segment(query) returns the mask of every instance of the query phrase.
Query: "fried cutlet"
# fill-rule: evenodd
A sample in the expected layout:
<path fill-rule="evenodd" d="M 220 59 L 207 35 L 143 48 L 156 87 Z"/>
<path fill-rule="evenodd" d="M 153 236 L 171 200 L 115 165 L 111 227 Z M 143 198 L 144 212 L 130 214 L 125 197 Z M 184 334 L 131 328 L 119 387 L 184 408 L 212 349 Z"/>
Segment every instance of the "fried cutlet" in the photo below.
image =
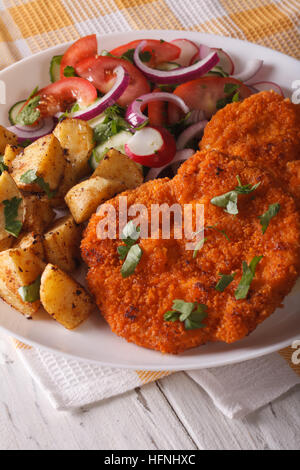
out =
<path fill-rule="evenodd" d="M 96 214 L 90 220 L 81 245 L 83 259 L 89 266 L 88 283 L 102 314 L 114 333 L 138 345 L 168 353 L 178 353 L 211 341 L 221 341 L 232 343 L 243 338 L 250 333 L 280 305 L 293 286 L 299 272 L 300 258 L 300 231 L 299 218 L 294 200 L 278 183 L 268 171 L 248 165 L 245 159 L 232 159 L 217 151 L 201 151 L 184 163 L 173 180 L 157 180 L 146 183 L 136 189 L 122 194 L 128 198 L 128 207 L 135 203 L 144 204 L 151 213 L 151 204 L 198 203 L 204 205 L 205 227 L 217 226 L 217 230 L 207 228 L 204 234 L 206 241 L 194 260 L 192 251 L 186 251 L 186 239 L 141 239 L 139 243 L 144 254 L 131 277 L 123 279 L 121 273 L 122 263 L 116 249 L 122 242 L 117 239 L 98 240 L 97 235 L 97 226 L 102 217 Z M 173 299 L 181 299 L 187 302 L 198 302 L 207 306 L 207 317 L 204 321 L 205 327 L 187 331 L 181 321 L 169 322 L 164 320 L 164 314 L 172 309 Z M 213 205 L 210 201 L 214 197 L 232 190 L 237 186 L 237 174 L 242 184 L 261 184 L 250 194 L 239 196 L 238 203 L 239 212 L 236 216 L 226 213 L 223 208 Z M 249 263 L 256 256 L 263 256 L 257 268 L 246 299 L 236 300 L 235 292 L 242 276 L 242 261 Z M 280 211 L 271 221 L 264 235 L 258 217 L 266 212 L 270 204 L 280 203 Z M 230 274 L 236 272 L 233 282 L 221 293 L 214 288 L 220 278 L 219 273 Z M 108 202 L 115 207 L 119 220 L 118 208 L 120 195 Z"/>
<path fill-rule="evenodd" d="M 275 175 L 297 200 L 298 206 L 300 202 L 300 105 L 293 104 L 289 99 L 285 99 L 273 91 L 265 91 L 251 96 L 243 101 L 230 104 L 216 113 L 206 127 L 199 147 L 204 150 L 209 150 L 213 149 L 221 151 L 233 157 L 237 156 L 248 161 L 249 163 L 266 169 Z"/>

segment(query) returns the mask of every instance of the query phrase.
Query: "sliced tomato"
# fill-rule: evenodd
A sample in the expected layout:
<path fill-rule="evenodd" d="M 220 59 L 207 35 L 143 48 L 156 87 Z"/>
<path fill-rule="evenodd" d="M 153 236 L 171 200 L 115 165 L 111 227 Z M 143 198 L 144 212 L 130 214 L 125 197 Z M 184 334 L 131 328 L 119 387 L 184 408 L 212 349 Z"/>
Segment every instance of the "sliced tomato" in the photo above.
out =
<path fill-rule="evenodd" d="M 230 83 L 238 85 L 237 92 L 238 90 L 240 99 L 246 98 L 252 94 L 252 91 L 248 87 L 238 80 L 228 77 L 203 77 L 183 84 L 177 87 L 173 93 L 178 96 L 184 100 L 184 101 L 191 110 L 203 110 L 208 120 L 218 110 L 217 105 L 218 101 L 228 96 L 224 91 L 225 84 Z M 182 111 L 177 106 L 169 102 L 168 111 L 169 124 L 173 124 L 179 121 L 183 116 Z"/>
<path fill-rule="evenodd" d="M 149 92 L 150 88 L 148 81 L 140 71 L 131 63 L 127 60 L 105 56 L 97 56 L 99 57 L 85 59 L 77 64 L 75 68 L 77 73 L 80 77 L 85 78 L 91 82 L 101 93 L 106 94 L 112 87 L 115 81 L 114 69 L 118 66 L 123 66 L 130 76 L 130 82 L 127 88 L 117 102 L 122 106 L 126 106 L 140 96 Z"/>
<path fill-rule="evenodd" d="M 90 82 L 82 78 L 76 77 L 69 78 L 65 78 L 47 86 L 35 94 L 40 96 L 40 102 L 38 107 L 42 117 L 49 116 L 53 116 L 58 112 L 62 111 L 63 112 L 72 104 L 76 102 L 82 107 L 90 106 L 97 98 L 97 90 Z"/>
<path fill-rule="evenodd" d="M 75 68 L 76 64 L 80 61 L 88 57 L 97 55 L 97 39 L 95 34 L 78 39 L 75 43 L 70 46 L 63 56 L 60 67 L 60 79 L 64 78 L 64 70 L 66 66 L 71 66 Z"/>
<path fill-rule="evenodd" d="M 153 101 L 149 103 L 148 104 L 148 114 L 149 122 L 150 126 L 160 126 L 160 127 L 165 125 L 167 120 L 167 104 L 164 102 L 160 100 L 156 101 Z M 157 88 L 153 90 L 153 93 L 160 92 L 162 91 L 158 88 Z"/>
<path fill-rule="evenodd" d="M 147 45 L 143 48 L 142 52 L 147 51 L 151 53 L 152 59 L 146 64 L 153 67 L 164 62 L 171 62 L 176 60 L 179 56 L 181 52 L 180 48 L 174 44 L 164 41 L 147 39 Z M 135 49 L 142 40 L 136 40 L 126 44 L 118 47 L 109 52 L 112 53 L 110 54 L 120 57 L 124 54 L 131 49 Z"/>

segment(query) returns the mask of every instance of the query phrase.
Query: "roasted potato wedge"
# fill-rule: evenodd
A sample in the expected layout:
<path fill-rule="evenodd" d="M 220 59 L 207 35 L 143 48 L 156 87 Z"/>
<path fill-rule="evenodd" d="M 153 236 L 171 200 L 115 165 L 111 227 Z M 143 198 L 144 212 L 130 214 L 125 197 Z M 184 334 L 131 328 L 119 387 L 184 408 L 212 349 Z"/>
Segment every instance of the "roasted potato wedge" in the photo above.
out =
<path fill-rule="evenodd" d="M 14 237 L 10 235 L 8 237 L 1 240 L 0 241 L 0 252 L 7 250 L 13 246 L 14 242 Z"/>
<path fill-rule="evenodd" d="M 80 258 L 80 245 L 82 228 L 76 224 L 72 216 L 68 215 L 57 220 L 55 222 L 44 235 L 44 240 L 43 240 L 46 258 L 48 262 L 56 265 L 61 269 L 70 272 L 74 271 L 78 266 Z"/>
<path fill-rule="evenodd" d="M 66 195 L 65 200 L 76 222 L 81 223 L 89 219 L 90 217 L 96 210 L 99 205 L 112 197 L 116 194 L 126 189 L 124 183 L 116 180 L 110 180 L 97 176 L 80 183 L 73 187 Z"/>
<path fill-rule="evenodd" d="M 71 163 L 76 182 L 76 183 L 82 178 L 92 172 L 88 162 L 92 151 L 95 145 L 93 134 L 93 130 L 87 122 L 77 119 L 71 119 L 67 118 L 57 125 L 54 131 L 54 135 L 56 136 L 65 152 L 66 159 Z"/>
<path fill-rule="evenodd" d="M 107 153 L 105 157 L 101 160 L 97 168 L 93 173 L 92 177 L 99 176 L 106 179 L 117 180 L 123 182 L 127 190 L 128 189 L 133 189 L 139 186 L 143 183 L 143 175 L 141 166 L 136 163 L 125 155 L 114 149 L 110 149 Z"/>
<path fill-rule="evenodd" d="M 40 307 L 40 299 L 33 302 L 24 302 L 18 290 L 22 287 L 28 286 L 35 282 L 42 273 L 46 265 L 39 257 L 34 254 L 31 248 L 18 247 L 9 249 L 0 253 L 0 263 L 1 267 L 0 274 L 0 297 L 13 307 L 25 315 L 30 316 L 34 315 Z"/>
<path fill-rule="evenodd" d="M 24 206 L 23 199 L 22 195 L 13 179 L 8 172 L 4 171 L 0 177 L 0 240 L 6 239 L 9 235 L 5 228 L 6 227 L 5 212 L 4 213 L 5 207 L 3 201 L 7 200 L 11 200 L 15 197 L 21 200 L 18 209 L 17 219 L 23 223 L 24 219 Z"/>
<path fill-rule="evenodd" d="M 14 248 L 19 248 L 28 251 L 42 260 L 45 261 L 45 252 L 44 248 L 42 235 L 32 232 L 30 233 L 26 233 L 21 236 L 17 241 L 14 246 Z"/>
<path fill-rule="evenodd" d="M 25 213 L 25 218 L 23 226 L 23 229 L 28 232 L 34 232 L 38 234 L 43 234 L 45 230 L 51 223 L 55 217 L 55 213 L 51 207 L 50 200 L 46 197 L 38 195 L 25 195 L 23 199 L 24 203 Z"/>
<path fill-rule="evenodd" d="M 94 303 L 91 297 L 80 284 L 56 266 L 49 263 L 44 271 L 41 279 L 40 296 L 42 304 L 47 313 L 66 328 L 71 329 L 78 327 L 81 323 L 87 319 L 94 309 Z"/>
<path fill-rule="evenodd" d="M 7 144 L 9 145 L 6 145 L 4 154 L 3 159 L 3 163 L 10 169 L 12 163 L 16 156 L 20 154 L 24 149 L 15 145 Z"/>
<path fill-rule="evenodd" d="M 56 190 L 63 176 L 66 161 L 65 160 L 64 154 L 58 139 L 52 134 L 51 134 L 37 140 L 26 148 L 23 153 L 17 156 L 13 161 L 11 166 L 12 170 L 11 174 L 16 182 L 17 186 L 22 190 L 31 192 L 44 193 L 44 191 L 39 185 L 34 182 L 30 183 L 25 183 L 21 181 L 21 177 L 29 170 L 34 170 L 38 176 L 43 178 L 44 182 L 48 184 L 51 190 Z"/>
<path fill-rule="evenodd" d="M 16 145 L 18 144 L 18 140 L 17 136 L 13 133 L 7 130 L 5 127 L 1 126 L 0 127 L 0 154 L 2 154 L 6 151 L 5 150 L 7 144 Z"/>

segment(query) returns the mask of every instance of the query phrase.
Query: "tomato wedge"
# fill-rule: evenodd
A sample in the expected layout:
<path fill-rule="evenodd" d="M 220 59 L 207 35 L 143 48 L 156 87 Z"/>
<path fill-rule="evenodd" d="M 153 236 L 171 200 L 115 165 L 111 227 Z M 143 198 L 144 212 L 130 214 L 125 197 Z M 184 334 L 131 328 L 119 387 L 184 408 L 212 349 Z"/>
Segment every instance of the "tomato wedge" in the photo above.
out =
<path fill-rule="evenodd" d="M 252 94 L 252 91 L 248 87 L 238 80 L 228 77 L 204 77 L 179 85 L 174 92 L 177 96 L 181 97 L 190 109 L 191 110 L 203 110 L 208 120 L 217 110 L 217 105 L 218 101 L 223 99 L 227 96 L 224 90 L 224 86 L 230 83 L 238 86 L 236 91 L 239 91 L 239 95 L 242 99 L 246 98 Z M 168 118 L 171 125 L 179 121 L 183 116 L 182 111 L 177 106 L 172 103 L 170 103 L 168 107 Z"/>
<path fill-rule="evenodd" d="M 75 68 L 75 65 L 80 61 L 88 57 L 95 56 L 97 55 L 97 39 L 95 34 L 78 39 L 75 43 L 70 46 L 63 56 L 60 67 L 60 79 L 64 78 L 64 70 L 66 66 L 71 66 Z"/>
<path fill-rule="evenodd" d="M 64 111 L 68 108 L 68 106 L 76 102 L 83 107 L 89 106 L 91 104 L 97 99 L 97 90 L 90 82 L 82 78 L 76 77 L 72 77 L 70 78 L 65 78 L 47 86 L 36 93 L 36 95 L 40 96 L 40 102 L 38 108 L 40 111 L 42 117 L 50 116 L 54 116 L 57 112 Z"/>
<path fill-rule="evenodd" d="M 150 92 L 150 87 L 148 81 L 144 76 L 132 63 L 127 60 L 105 56 L 97 56 L 99 57 L 85 59 L 77 64 L 75 68 L 76 72 L 79 76 L 88 80 L 102 93 L 104 94 L 108 93 L 114 84 L 115 78 L 113 71 L 118 66 L 123 66 L 130 76 L 130 82 L 127 88 L 121 97 L 117 101 L 119 105 L 124 106 L 128 105 L 137 98 L 142 95 Z"/>
<path fill-rule="evenodd" d="M 157 101 L 153 101 L 148 103 L 148 114 L 149 122 L 150 126 L 157 126 L 162 127 L 166 124 L 167 118 L 167 103 L 159 100 Z M 162 91 L 158 88 L 157 88 L 153 90 L 153 93 L 160 92 Z"/>
<path fill-rule="evenodd" d="M 145 48 L 141 51 L 143 52 L 147 51 L 151 53 L 152 57 L 150 61 L 146 64 L 152 67 L 164 62 L 171 62 L 176 60 L 179 56 L 181 52 L 180 48 L 174 44 L 161 40 L 153 40 L 147 39 L 147 44 Z M 142 40 L 136 40 L 129 43 L 116 48 L 109 52 L 113 55 L 120 57 L 124 54 L 130 49 L 135 49 Z"/>

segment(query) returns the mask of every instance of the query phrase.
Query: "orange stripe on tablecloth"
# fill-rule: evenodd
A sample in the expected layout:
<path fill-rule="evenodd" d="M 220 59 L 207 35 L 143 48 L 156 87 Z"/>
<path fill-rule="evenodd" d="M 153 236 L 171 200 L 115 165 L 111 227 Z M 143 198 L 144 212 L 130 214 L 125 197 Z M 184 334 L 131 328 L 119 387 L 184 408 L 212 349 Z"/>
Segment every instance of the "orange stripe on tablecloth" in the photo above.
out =
<path fill-rule="evenodd" d="M 134 29 L 176 29 L 180 30 L 184 28 L 179 18 L 177 18 L 164 0 L 156 0 L 144 3 L 142 7 L 138 8 L 134 6 L 129 7 L 122 10 L 122 14 L 130 26 Z M 129 2 L 122 2 L 125 3 L 129 5 Z M 137 3 L 134 0 L 133 5 Z"/>
<path fill-rule="evenodd" d="M 32 347 L 14 338 L 12 338 L 14 344 L 16 348 L 16 349 L 31 350 L 32 348 Z"/>
<path fill-rule="evenodd" d="M 294 371 L 294 372 L 300 376 L 300 363 L 298 364 L 295 362 L 299 362 L 300 358 L 300 341 L 294 343 L 294 349 L 293 347 L 289 347 L 279 351 L 279 354 L 286 360 L 289 365 Z"/>
<path fill-rule="evenodd" d="M 137 370 L 136 372 L 140 379 L 143 385 L 154 381 L 167 376 L 171 374 L 171 372 L 169 371 L 145 371 Z"/>

